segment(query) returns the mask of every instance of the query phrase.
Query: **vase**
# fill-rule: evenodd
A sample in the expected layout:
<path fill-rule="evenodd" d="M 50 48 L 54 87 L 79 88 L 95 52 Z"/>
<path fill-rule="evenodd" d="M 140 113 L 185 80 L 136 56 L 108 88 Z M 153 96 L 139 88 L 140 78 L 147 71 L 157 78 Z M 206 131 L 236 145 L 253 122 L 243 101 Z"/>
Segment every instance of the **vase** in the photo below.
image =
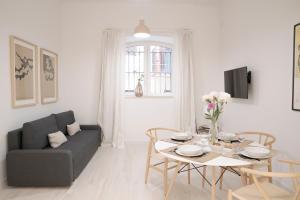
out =
<path fill-rule="evenodd" d="M 140 80 L 139 80 L 135 89 L 135 96 L 138 97 L 142 97 L 143 95 L 143 88 L 141 82 L 140 84 Z"/>
<path fill-rule="evenodd" d="M 209 132 L 211 136 L 211 144 L 215 144 L 217 139 L 218 131 L 218 126 L 217 121 L 211 121 L 211 126 Z"/>

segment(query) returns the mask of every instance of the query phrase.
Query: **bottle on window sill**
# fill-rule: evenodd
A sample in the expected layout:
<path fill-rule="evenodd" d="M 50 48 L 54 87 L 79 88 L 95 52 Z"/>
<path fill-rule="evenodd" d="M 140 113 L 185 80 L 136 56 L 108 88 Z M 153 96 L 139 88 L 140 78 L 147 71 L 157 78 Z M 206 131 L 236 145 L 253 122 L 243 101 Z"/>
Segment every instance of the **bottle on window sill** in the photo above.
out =
<path fill-rule="evenodd" d="M 138 97 L 142 97 L 143 95 L 143 89 L 142 85 L 140 81 L 140 80 L 139 78 L 137 85 L 135 89 L 135 96 Z"/>

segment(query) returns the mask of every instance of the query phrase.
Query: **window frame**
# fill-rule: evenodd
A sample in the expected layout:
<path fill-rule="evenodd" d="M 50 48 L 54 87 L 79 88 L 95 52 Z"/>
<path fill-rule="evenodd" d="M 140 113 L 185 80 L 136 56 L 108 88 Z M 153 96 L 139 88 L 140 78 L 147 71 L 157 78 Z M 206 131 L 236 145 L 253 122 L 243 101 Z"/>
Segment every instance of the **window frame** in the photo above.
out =
<path fill-rule="evenodd" d="M 127 48 L 133 46 L 144 46 L 144 82 L 143 93 L 144 93 L 143 97 L 173 97 L 174 95 L 174 67 L 174 45 L 170 43 L 158 41 L 153 41 L 149 40 L 147 41 L 140 41 L 128 42 L 125 44 L 125 48 Z M 170 80 L 171 88 L 171 92 L 166 93 L 158 95 L 159 94 L 151 94 L 150 89 L 151 91 L 151 83 L 150 79 L 151 69 L 151 63 L 150 46 L 162 46 L 160 47 L 170 48 L 172 53 L 171 56 L 171 68 L 170 73 L 171 71 L 171 82 Z M 124 88 L 123 92 L 125 93 L 125 96 L 130 96 L 128 97 L 134 96 L 134 92 L 128 91 L 127 92 Z"/>

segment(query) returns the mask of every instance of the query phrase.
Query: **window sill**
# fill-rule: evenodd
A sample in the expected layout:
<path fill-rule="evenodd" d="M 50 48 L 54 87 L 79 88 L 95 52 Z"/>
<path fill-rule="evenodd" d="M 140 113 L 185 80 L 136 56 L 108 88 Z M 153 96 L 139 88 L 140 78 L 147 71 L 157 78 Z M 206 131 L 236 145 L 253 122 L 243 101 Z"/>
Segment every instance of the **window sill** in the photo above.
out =
<path fill-rule="evenodd" d="M 147 98 L 152 99 L 150 98 L 157 99 L 167 99 L 174 98 L 174 96 L 172 95 L 159 96 L 145 95 L 141 97 L 137 97 L 134 95 L 124 95 L 125 99 L 146 99 L 144 98 L 149 99 Z"/>

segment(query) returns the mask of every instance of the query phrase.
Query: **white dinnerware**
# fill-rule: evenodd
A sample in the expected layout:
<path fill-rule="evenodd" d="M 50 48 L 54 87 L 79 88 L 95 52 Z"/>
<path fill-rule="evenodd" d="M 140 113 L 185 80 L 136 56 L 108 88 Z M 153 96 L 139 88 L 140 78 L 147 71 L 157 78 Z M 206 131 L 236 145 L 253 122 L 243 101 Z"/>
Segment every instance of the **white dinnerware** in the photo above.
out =
<path fill-rule="evenodd" d="M 199 156 L 203 154 L 202 148 L 196 145 L 182 145 L 178 147 L 175 152 L 180 155 L 185 156 Z"/>
<path fill-rule="evenodd" d="M 241 153 L 242 155 L 252 158 L 268 158 L 270 155 L 270 150 L 262 147 L 249 146 L 249 147 L 244 148 L 244 149 Z"/>
<path fill-rule="evenodd" d="M 171 139 L 178 140 L 187 140 L 192 139 L 192 134 L 188 132 L 176 132 L 175 134 L 174 132 L 171 138 Z"/>
<path fill-rule="evenodd" d="M 220 132 L 218 138 L 224 141 L 232 141 L 237 139 L 237 137 L 235 133 L 227 132 Z"/>

